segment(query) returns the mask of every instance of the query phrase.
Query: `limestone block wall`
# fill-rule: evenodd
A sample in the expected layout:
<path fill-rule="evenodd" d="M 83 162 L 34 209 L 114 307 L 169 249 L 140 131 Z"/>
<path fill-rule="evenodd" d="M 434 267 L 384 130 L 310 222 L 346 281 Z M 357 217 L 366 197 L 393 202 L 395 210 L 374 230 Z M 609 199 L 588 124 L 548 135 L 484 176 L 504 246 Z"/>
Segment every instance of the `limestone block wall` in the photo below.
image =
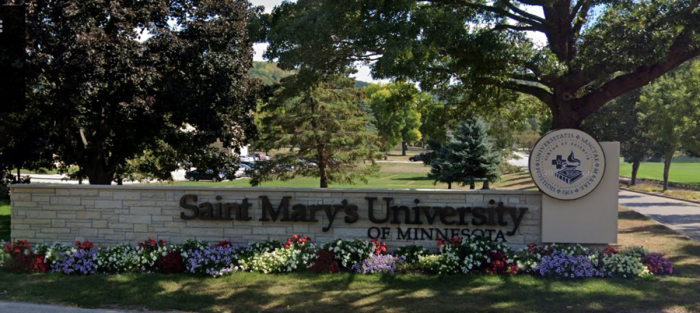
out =
<path fill-rule="evenodd" d="M 376 190 L 364 189 L 309 189 L 143 186 L 33 185 L 12 185 L 12 239 L 28 240 L 32 243 L 70 242 L 88 240 L 101 247 L 124 243 L 134 244 L 147 238 L 162 239 L 170 243 L 182 243 L 189 238 L 214 242 L 229 240 L 235 243 L 249 243 L 271 239 L 284 240 L 293 234 L 308 236 L 318 243 L 325 243 L 337 238 L 379 239 L 391 247 L 412 244 L 417 244 L 432 248 L 436 247 L 435 239 L 443 237 L 464 236 L 470 234 L 483 235 L 519 248 L 531 242 L 541 242 L 541 193 L 533 191 Z M 377 198 L 373 202 L 373 216 L 377 219 L 385 218 L 389 207 L 389 221 L 377 223 L 369 220 L 369 202 L 368 198 Z M 262 197 L 267 197 L 271 210 L 265 211 Z M 286 212 L 283 203 L 286 196 L 288 200 Z M 384 198 L 392 198 L 388 207 Z M 241 207 L 247 207 L 247 214 L 241 211 Z M 199 210 L 199 216 L 194 217 L 194 210 Z M 273 213 L 278 213 L 277 219 L 273 220 Z M 393 220 L 395 210 L 397 219 Z"/>

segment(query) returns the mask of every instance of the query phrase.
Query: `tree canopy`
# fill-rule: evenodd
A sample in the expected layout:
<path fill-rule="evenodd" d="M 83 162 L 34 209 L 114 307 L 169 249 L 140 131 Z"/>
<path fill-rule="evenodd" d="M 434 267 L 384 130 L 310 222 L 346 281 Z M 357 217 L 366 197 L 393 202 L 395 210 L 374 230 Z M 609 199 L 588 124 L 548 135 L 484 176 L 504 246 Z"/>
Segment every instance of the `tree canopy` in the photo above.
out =
<path fill-rule="evenodd" d="M 700 0 L 629 0 L 609 1 L 587 0 L 507 0 L 490 2 L 466 0 L 347 0 L 300 0 L 284 3 L 264 18 L 269 46 L 265 57 L 278 60 L 282 68 L 304 71 L 318 75 L 343 72 L 358 62 L 372 62 L 373 77 L 407 79 L 418 82 L 423 91 L 439 91 L 443 97 L 452 96 L 450 102 L 465 104 L 475 103 L 499 105 L 492 99 L 510 93 L 523 93 L 533 96 L 547 105 L 553 116 L 553 128 L 579 127 L 582 121 L 613 99 L 644 85 L 700 54 Z M 530 33 L 541 34 L 546 40 L 543 45 L 532 40 Z"/>
<path fill-rule="evenodd" d="M 255 109 L 258 86 L 248 78 L 253 52 L 247 29 L 248 21 L 261 11 L 245 1 L 148 0 L 144 1 L 94 1 L 61 0 L 57 1 L 35 1 L 28 6 L 27 19 L 27 106 L 37 108 L 53 127 L 51 141 L 56 145 L 53 151 L 64 164 L 78 164 L 92 184 L 109 184 L 127 160 L 136 158 L 147 150 L 155 151 L 163 142 L 177 152 L 177 158 L 184 160 L 211 149 L 209 145 L 218 139 L 229 147 L 238 147 L 246 140 L 256 136 L 251 113 Z M 143 41 L 146 31 L 151 37 Z"/>
<path fill-rule="evenodd" d="M 421 95 L 416 87 L 411 84 L 400 82 L 382 85 L 376 84 L 371 84 L 364 89 L 367 103 L 371 109 L 375 119 L 374 123 L 377 129 L 383 151 L 387 152 L 394 148 L 398 143 L 403 143 L 403 155 L 405 155 L 405 143 L 418 141 L 423 137 L 420 132 L 421 120 L 421 115 L 418 111 L 418 107 L 419 97 L 428 95 Z"/>
<path fill-rule="evenodd" d="M 276 179 L 285 180 L 300 176 L 319 177 L 320 188 L 327 188 L 330 183 L 354 183 L 358 181 L 367 182 L 367 178 L 378 171 L 378 166 L 373 162 L 382 155 L 378 152 L 376 131 L 372 130 L 368 113 L 361 108 L 360 92 L 355 87 L 354 79 L 339 76 L 315 83 L 312 87 L 308 87 L 308 82 L 300 82 L 295 75 L 284 80 L 274 99 L 263 105 L 261 111 L 266 112 L 261 122 L 264 126 L 259 146 L 267 150 L 288 148 L 289 152 L 280 154 L 270 161 L 261 162 L 252 176 L 251 184 L 255 186 L 267 181 Z"/>
<path fill-rule="evenodd" d="M 674 154 L 681 149 L 690 152 L 700 151 L 700 61 L 695 61 L 680 68 L 662 77 L 652 84 L 643 89 L 639 98 L 640 116 L 643 124 L 647 127 L 644 133 L 648 140 L 652 141 L 656 154 L 664 158 L 665 163 L 663 176 L 664 180 L 663 190 L 668 189 L 668 175 Z"/>

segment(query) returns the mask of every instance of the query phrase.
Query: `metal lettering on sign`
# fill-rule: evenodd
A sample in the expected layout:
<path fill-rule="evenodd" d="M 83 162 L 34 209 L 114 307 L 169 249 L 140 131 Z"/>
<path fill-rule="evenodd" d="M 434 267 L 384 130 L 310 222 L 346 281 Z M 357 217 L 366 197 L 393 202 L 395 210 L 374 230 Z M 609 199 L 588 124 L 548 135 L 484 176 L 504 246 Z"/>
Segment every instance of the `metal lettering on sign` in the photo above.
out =
<path fill-rule="evenodd" d="M 542 192 L 553 198 L 561 200 L 574 200 L 586 196 L 596 188 L 602 179 L 605 169 L 606 162 L 604 153 L 599 143 L 587 133 L 574 129 L 561 129 L 549 132 L 538 141 L 531 152 L 529 162 L 529 169 L 533 180 Z"/>

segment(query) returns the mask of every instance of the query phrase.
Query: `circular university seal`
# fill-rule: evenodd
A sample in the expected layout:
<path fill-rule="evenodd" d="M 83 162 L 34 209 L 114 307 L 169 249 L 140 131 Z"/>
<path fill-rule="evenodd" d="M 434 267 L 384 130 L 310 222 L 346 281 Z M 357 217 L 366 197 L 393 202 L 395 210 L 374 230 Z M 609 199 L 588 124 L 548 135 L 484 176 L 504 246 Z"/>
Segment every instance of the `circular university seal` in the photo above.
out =
<path fill-rule="evenodd" d="M 529 165 L 529 170 L 533 180 L 542 192 L 553 198 L 561 200 L 574 200 L 586 196 L 596 188 L 602 179 L 606 162 L 604 153 L 599 143 L 587 133 L 574 129 L 561 129 L 551 131 L 538 140 L 530 154 Z"/>

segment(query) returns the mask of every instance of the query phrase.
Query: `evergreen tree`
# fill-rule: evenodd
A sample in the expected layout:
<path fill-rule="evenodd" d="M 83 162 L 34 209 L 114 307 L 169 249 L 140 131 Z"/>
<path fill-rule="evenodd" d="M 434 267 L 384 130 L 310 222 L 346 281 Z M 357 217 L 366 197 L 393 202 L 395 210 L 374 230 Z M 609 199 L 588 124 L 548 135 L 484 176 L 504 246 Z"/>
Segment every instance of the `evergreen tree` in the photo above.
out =
<path fill-rule="evenodd" d="M 375 174 L 379 168 L 374 161 L 382 156 L 377 149 L 377 133 L 371 128 L 369 116 L 360 106 L 359 90 L 354 88 L 355 80 L 344 77 L 332 77 L 320 83 L 309 85 L 309 81 L 295 76 L 284 80 L 282 87 L 272 101 L 260 108 L 268 113 L 261 123 L 267 126 L 263 129 L 263 137 L 259 145 L 269 150 L 274 149 L 293 148 L 293 150 L 268 162 L 261 162 L 251 180 L 251 185 L 256 186 L 263 182 L 277 179 L 285 180 L 300 176 L 319 177 L 321 188 L 327 188 L 330 183 L 354 183 L 358 181 L 367 182 L 368 176 Z M 370 160 L 372 164 L 365 164 L 364 160 Z"/>
<path fill-rule="evenodd" d="M 448 136 L 448 141 L 435 151 L 435 157 L 431 163 L 432 167 L 428 177 L 448 184 L 448 189 L 451 189 L 452 183 L 469 184 L 473 190 L 476 180 L 485 179 L 483 189 L 489 189 L 489 182 L 493 182 L 500 178 L 499 166 L 501 157 L 498 152 L 493 150 L 488 134 L 488 129 L 484 121 L 480 119 L 469 119 L 457 125 L 456 129 Z"/>

